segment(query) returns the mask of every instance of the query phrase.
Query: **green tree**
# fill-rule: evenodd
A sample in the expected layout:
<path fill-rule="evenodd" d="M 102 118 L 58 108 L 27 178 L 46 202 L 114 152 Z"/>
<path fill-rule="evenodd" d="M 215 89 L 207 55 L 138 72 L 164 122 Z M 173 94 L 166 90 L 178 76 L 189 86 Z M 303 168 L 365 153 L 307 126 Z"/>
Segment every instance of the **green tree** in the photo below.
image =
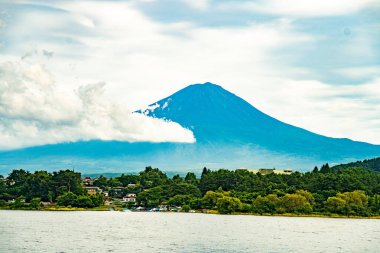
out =
<path fill-rule="evenodd" d="M 30 207 L 34 209 L 40 209 L 40 206 L 41 198 L 33 198 L 30 202 Z"/>
<path fill-rule="evenodd" d="M 61 206 L 74 206 L 76 205 L 78 196 L 72 192 L 67 192 L 57 198 L 57 204 Z"/>
<path fill-rule="evenodd" d="M 320 170 L 321 173 L 327 173 L 331 172 L 331 169 L 328 163 L 327 163 L 323 165 L 322 166 Z"/>
<path fill-rule="evenodd" d="M 75 204 L 76 207 L 94 207 L 94 204 L 91 199 L 90 196 L 82 195 L 80 196 L 78 196 Z"/>
<path fill-rule="evenodd" d="M 253 203 L 253 211 L 257 213 L 263 214 L 264 213 L 272 213 L 272 214 L 276 212 L 276 208 L 278 204 L 279 200 L 280 199 L 276 196 L 278 195 L 271 194 L 264 197 L 260 196 L 257 197 Z"/>
<path fill-rule="evenodd" d="M 82 183 L 81 175 L 79 172 L 75 172 L 71 170 L 61 170 L 57 172 L 53 172 L 52 181 L 52 186 L 54 193 L 54 198 L 68 192 L 72 192 L 77 195 L 83 195 L 85 192 L 83 188 Z"/>
<path fill-rule="evenodd" d="M 106 188 L 108 185 L 108 180 L 105 176 L 101 175 L 100 177 L 94 180 L 93 185 L 101 188 Z"/>
<path fill-rule="evenodd" d="M 9 200 L 14 199 L 24 194 L 23 187 L 26 180 L 29 176 L 30 172 L 21 169 L 19 170 L 13 170 L 8 176 L 6 182 L 7 180 L 7 186 L 6 192 L 3 192 L 2 194 L 4 198 Z"/>
<path fill-rule="evenodd" d="M 180 183 L 176 184 L 172 184 L 171 186 L 168 186 L 164 187 L 170 191 L 169 196 L 180 195 L 192 195 L 196 197 L 200 197 L 201 195 L 201 193 L 197 186 L 187 183 Z"/>
<path fill-rule="evenodd" d="M 329 197 L 326 202 L 326 209 L 332 212 L 345 214 L 350 215 L 368 215 L 369 210 L 368 209 L 368 197 L 363 191 L 358 190 L 351 192 L 338 193 L 333 197 Z"/>
<path fill-rule="evenodd" d="M 357 190 L 352 192 L 339 193 L 336 195 L 337 197 L 345 200 L 346 202 L 346 214 L 365 215 L 367 215 L 368 197 L 365 193 L 364 191 Z"/>
<path fill-rule="evenodd" d="M 20 196 L 16 198 L 14 203 L 13 203 L 11 207 L 14 209 L 19 209 L 23 207 L 24 207 L 25 198 L 22 196 Z"/>
<path fill-rule="evenodd" d="M 36 171 L 35 173 L 28 176 L 25 180 L 22 191 L 25 195 L 25 196 L 28 202 L 29 201 L 33 198 L 40 198 L 45 201 L 49 201 L 49 191 L 51 187 L 51 176 L 48 172 L 44 171 Z"/>
<path fill-rule="evenodd" d="M 0 207 L 4 207 L 8 206 L 7 202 L 4 200 L 0 200 Z"/>
<path fill-rule="evenodd" d="M 164 199 L 165 201 L 165 195 L 163 187 L 155 187 L 144 191 L 139 194 L 138 193 L 137 200 L 138 202 L 147 207 L 155 207 L 159 205 Z"/>
<path fill-rule="evenodd" d="M 315 199 L 312 193 L 309 192 L 301 189 L 302 190 L 297 190 L 296 193 L 297 194 L 302 196 L 306 198 L 306 199 L 309 203 L 311 206 L 312 207 L 313 207 L 315 203 Z"/>
<path fill-rule="evenodd" d="M 202 176 L 203 177 L 204 176 L 210 172 L 210 170 L 208 170 L 205 166 L 202 171 L 201 177 Z"/>
<path fill-rule="evenodd" d="M 150 188 L 167 184 L 168 180 L 168 179 L 165 173 L 164 173 L 157 168 L 153 169 L 153 168 L 149 166 L 148 168 L 147 166 L 143 172 L 140 172 L 140 181 L 141 185 L 145 188 Z"/>
<path fill-rule="evenodd" d="M 182 177 L 178 174 L 177 174 L 173 176 L 172 180 L 176 183 L 181 183 L 183 181 Z"/>
<path fill-rule="evenodd" d="M 216 202 L 218 212 L 222 214 L 231 214 L 229 213 L 240 211 L 242 204 L 240 200 L 238 198 L 226 196 L 224 196 L 222 197 L 217 199 L 217 204 Z"/>
<path fill-rule="evenodd" d="M 182 211 L 185 212 L 189 212 L 190 210 L 190 206 L 188 205 L 183 205 L 182 207 Z"/>
<path fill-rule="evenodd" d="M 216 208 L 217 202 L 218 199 L 223 197 L 224 195 L 224 194 L 220 192 L 209 191 L 203 196 L 202 201 L 202 206 L 205 208 L 212 209 Z"/>
<path fill-rule="evenodd" d="M 380 214 L 380 194 L 375 194 L 374 196 L 369 199 L 369 204 L 371 211 L 375 214 Z"/>
<path fill-rule="evenodd" d="M 26 180 L 26 179 L 30 174 L 31 173 L 22 169 L 18 169 L 20 170 L 14 170 L 9 174 L 7 178 L 8 182 L 12 182 L 13 186 L 16 187 L 22 185 Z"/>
<path fill-rule="evenodd" d="M 94 207 L 95 205 L 95 207 L 103 205 L 104 201 L 104 199 L 103 195 L 98 193 L 98 194 L 91 195 L 90 198 L 93 204 Z"/>
<path fill-rule="evenodd" d="M 123 187 L 127 187 L 129 183 L 130 184 L 135 184 L 139 183 L 139 176 L 137 175 L 125 175 L 123 174 L 119 177 L 117 177 L 118 181 L 121 182 Z"/>
<path fill-rule="evenodd" d="M 344 213 L 346 209 L 347 202 L 343 199 L 339 197 L 335 197 L 329 197 L 326 202 L 326 206 L 327 210 L 333 213 Z"/>
<path fill-rule="evenodd" d="M 7 198 L 7 194 L 8 196 L 7 190 L 7 186 L 6 182 L 3 178 L 2 176 L 0 179 L 0 200 L 8 199 Z"/>
<path fill-rule="evenodd" d="M 119 180 L 118 178 L 110 178 L 108 181 L 108 186 L 113 187 L 122 187 L 123 185 Z"/>
<path fill-rule="evenodd" d="M 185 177 L 185 181 L 186 183 L 195 184 L 197 183 L 197 179 L 195 174 L 192 172 L 188 172 Z"/>
<path fill-rule="evenodd" d="M 295 212 L 296 213 L 309 213 L 312 211 L 312 207 L 308 200 L 303 196 L 299 194 L 286 194 L 285 196 L 281 197 L 279 202 L 279 206 L 281 209 L 282 207 L 285 212 L 291 213 Z"/>
<path fill-rule="evenodd" d="M 170 205 L 181 206 L 186 205 L 190 205 L 190 204 L 194 198 L 194 196 L 192 195 L 175 195 L 175 196 L 169 199 L 168 204 Z"/>

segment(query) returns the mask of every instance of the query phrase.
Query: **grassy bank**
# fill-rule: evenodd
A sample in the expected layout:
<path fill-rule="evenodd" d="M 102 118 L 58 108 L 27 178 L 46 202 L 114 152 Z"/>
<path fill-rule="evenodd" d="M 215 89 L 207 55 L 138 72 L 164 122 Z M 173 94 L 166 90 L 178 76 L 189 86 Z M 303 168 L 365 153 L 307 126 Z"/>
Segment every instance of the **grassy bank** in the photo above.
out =
<path fill-rule="evenodd" d="M 50 206 L 48 207 L 41 207 L 37 209 L 35 208 L 22 207 L 20 208 L 0 207 L 0 210 L 17 210 L 36 211 L 109 211 L 111 207 L 107 206 L 102 206 L 90 208 L 69 207 L 59 206 Z"/>
<path fill-rule="evenodd" d="M 359 219 L 380 219 L 380 215 L 370 216 L 364 216 L 348 215 L 350 216 L 339 214 L 330 214 L 316 213 L 306 214 L 290 213 L 276 214 L 266 213 L 260 214 L 256 213 L 252 213 L 234 212 L 230 214 L 221 214 L 216 210 L 208 210 L 204 211 L 196 211 L 196 213 L 208 214 L 221 215 L 245 215 L 269 217 L 303 217 L 324 218 Z M 27 208 L 28 207 L 18 208 L 0 207 L 0 210 L 14 210 L 35 211 L 121 211 L 124 209 L 120 207 L 102 206 L 90 208 L 69 207 L 59 206 L 51 206 L 49 207 L 42 207 L 37 209 Z M 170 213 L 170 211 L 166 211 L 165 213 Z"/>
<path fill-rule="evenodd" d="M 362 219 L 380 219 L 380 217 L 379 215 L 373 216 L 360 216 L 350 215 L 350 216 L 338 214 L 297 214 L 293 213 L 275 214 L 266 213 L 268 214 L 247 213 L 234 213 L 234 215 L 245 215 L 262 216 L 266 216 L 286 217 L 305 217 L 324 218 L 335 218 Z"/>

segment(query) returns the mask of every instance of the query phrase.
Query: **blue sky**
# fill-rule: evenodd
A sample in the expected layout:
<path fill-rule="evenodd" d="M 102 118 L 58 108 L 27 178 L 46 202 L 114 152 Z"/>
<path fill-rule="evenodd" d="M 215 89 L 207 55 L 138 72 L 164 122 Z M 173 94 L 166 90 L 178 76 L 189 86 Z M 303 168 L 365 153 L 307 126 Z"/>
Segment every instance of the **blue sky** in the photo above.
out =
<path fill-rule="evenodd" d="M 141 125 L 139 121 L 126 116 L 127 112 L 114 114 L 114 108 L 126 108 L 131 111 L 156 101 L 191 83 L 214 82 L 242 97 L 264 112 L 288 123 L 328 136 L 343 137 L 380 144 L 380 2 L 373 0 L 298 0 L 234 1 L 188 0 L 166 1 L 145 0 L 141 1 L 48 1 L 1 1 L 0 6 L 0 50 L 1 58 L 0 95 L 3 99 L 0 110 L 3 120 L 0 127 L 7 130 L 0 140 L 11 143 L 14 147 L 38 144 L 35 140 L 48 135 L 55 135 L 47 142 L 52 143 L 67 140 L 75 140 L 80 137 L 130 140 L 151 139 L 152 135 L 144 134 L 158 128 L 154 123 L 146 130 L 136 129 Z M 104 136 L 99 134 L 109 128 L 107 121 L 100 123 L 89 133 L 76 120 L 78 110 L 89 116 L 88 122 L 97 122 L 104 118 L 118 122 L 130 122 L 126 126 L 113 123 L 112 131 Z M 93 87 L 97 95 L 109 110 L 84 109 L 86 98 L 79 96 L 80 87 Z M 192 140 L 187 131 L 176 127 L 179 140 Z M 58 107 L 71 108 L 60 117 Z M 53 96 L 62 105 L 58 105 L 43 96 Z M 29 94 L 37 94 L 41 97 L 39 101 L 32 100 Z M 19 104 L 28 95 L 29 104 Z M 15 84 L 21 82 L 25 85 L 15 90 Z M 31 140 L 25 143 L 21 140 Z"/>

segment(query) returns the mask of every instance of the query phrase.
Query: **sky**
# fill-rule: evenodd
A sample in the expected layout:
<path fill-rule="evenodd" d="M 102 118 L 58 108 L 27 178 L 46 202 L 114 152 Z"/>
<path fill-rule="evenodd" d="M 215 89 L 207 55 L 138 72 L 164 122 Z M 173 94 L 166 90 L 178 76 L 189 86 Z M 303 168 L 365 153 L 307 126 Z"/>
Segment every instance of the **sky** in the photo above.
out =
<path fill-rule="evenodd" d="M 191 84 L 209 82 L 216 83 L 246 100 L 261 111 L 287 123 L 330 137 L 344 137 L 380 145 L 380 2 L 376 0 L 209 0 L 53 1 L 2 1 L 0 3 L 0 149 L 10 149 L 58 142 L 95 139 L 133 141 L 161 141 L 192 142 L 196 141 L 192 133 L 177 124 L 130 113 L 171 94 Z"/>

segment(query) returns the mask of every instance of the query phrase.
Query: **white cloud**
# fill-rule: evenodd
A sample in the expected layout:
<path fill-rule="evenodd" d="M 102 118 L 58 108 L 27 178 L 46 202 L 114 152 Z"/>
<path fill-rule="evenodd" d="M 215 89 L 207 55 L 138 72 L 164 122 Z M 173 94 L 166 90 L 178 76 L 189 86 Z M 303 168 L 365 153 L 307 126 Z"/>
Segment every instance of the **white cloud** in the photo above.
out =
<path fill-rule="evenodd" d="M 380 111 L 380 79 L 378 78 L 368 83 L 360 85 L 343 85 L 337 86 L 313 80 L 295 80 L 285 79 L 277 80 L 278 85 L 276 89 L 266 89 L 261 92 L 262 97 L 256 100 L 257 105 L 266 112 L 275 117 L 284 121 L 323 135 L 341 138 L 345 138 L 349 137 L 354 140 L 363 141 L 380 144 L 380 135 L 378 129 L 380 129 L 380 121 L 378 114 Z M 267 103 L 267 101 L 275 101 L 275 103 Z M 278 104 L 282 105 L 280 108 Z"/>
<path fill-rule="evenodd" d="M 207 28 L 192 26 L 188 23 L 160 24 L 154 22 L 129 5 L 122 3 L 83 2 L 77 3 L 63 2 L 57 6 L 67 11 L 51 20 L 46 27 L 43 22 L 37 22 L 38 17 L 45 16 L 38 12 L 23 13 L 22 19 L 12 22 L 12 29 L 19 31 L 17 41 L 11 45 L 21 55 L 36 48 L 54 52 L 54 56 L 49 61 L 49 66 L 56 75 L 57 85 L 69 89 L 75 88 L 78 83 L 93 83 L 105 79 L 109 85 L 107 92 L 121 102 L 126 99 L 131 110 L 140 108 L 192 83 L 209 81 L 218 82 L 221 76 L 237 77 L 243 76 L 248 83 L 267 75 L 273 75 L 278 69 L 273 68 L 273 63 L 267 60 L 271 50 L 282 48 L 291 44 L 305 43 L 313 37 L 291 31 L 291 23 L 280 20 L 264 24 L 253 23 L 246 27 L 216 28 Z M 81 17 L 92 20 L 96 27 L 88 27 L 81 24 Z M 65 39 L 56 41 L 57 36 L 64 38 L 75 38 L 76 43 L 66 43 Z M 64 23 L 72 24 L 73 29 L 66 29 Z M 23 31 L 30 38 L 27 42 L 23 40 L 24 36 Z M 30 31 L 39 31 L 37 36 L 31 36 Z M 41 39 L 40 34 L 44 34 L 48 38 Z"/>
<path fill-rule="evenodd" d="M 378 5 L 378 1 L 374 0 L 331 0 L 327 1 L 315 0 L 261 0 L 253 2 L 229 2 L 221 5 L 217 8 L 223 9 L 236 10 L 247 10 L 269 14 L 285 16 L 300 17 L 309 18 L 307 17 L 328 16 L 335 16 L 351 14 L 372 6 Z"/>
<path fill-rule="evenodd" d="M 183 0 L 186 4 L 192 8 L 196 9 L 201 11 L 204 10 L 208 9 L 210 5 L 210 0 Z"/>
<path fill-rule="evenodd" d="M 98 83 L 79 87 L 76 94 L 65 94 L 57 91 L 51 74 L 41 64 L 22 61 L 17 62 L 7 62 L 0 65 L 0 149 L 9 149 L 37 145 L 84 140 L 100 139 L 105 140 L 163 142 L 195 142 L 192 131 L 182 128 L 179 124 L 151 118 L 138 114 L 133 114 L 103 95 L 105 83 Z"/>
<path fill-rule="evenodd" d="M 70 93 L 73 89 L 78 90 L 78 84 L 97 83 L 104 79 L 108 85 L 104 95 L 111 97 L 125 108 L 132 110 L 141 108 L 178 90 L 189 84 L 210 81 L 218 84 L 242 97 L 264 112 L 284 121 L 326 135 L 336 137 L 347 137 L 358 140 L 380 143 L 380 129 L 377 118 L 380 113 L 380 103 L 376 87 L 379 87 L 377 69 L 370 66 L 356 72 L 352 69 L 340 69 L 347 76 L 363 76 L 367 73 L 373 74 L 374 81 L 356 87 L 348 85 L 335 86 L 312 79 L 308 68 L 302 66 L 292 67 L 290 62 L 294 59 L 291 51 L 288 58 L 278 56 L 290 47 L 294 50 L 312 44 L 311 48 L 320 46 L 319 34 L 314 31 L 307 32 L 298 30 L 292 17 L 310 17 L 347 14 L 361 10 L 373 2 L 348 0 L 343 4 L 341 0 L 323 1 L 286 1 L 287 6 L 283 6 L 284 1 L 269 1 L 249 8 L 261 8 L 262 13 L 270 13 L 288 16 L 277 20 L 272 18 L 259 23 L 251 22 L 243 26 L 231 27 L 203 27 L 190 22 L 160 23 L 144 15 L 131 4 L 120 2 L 73 2 L 63 1 L 49 3 L 66 11 L 45 16 L 46 10 L 22 12 L 21 18 L 9 21 L 5 35 L 8 39 L 7 51 L 2 50 L 4 59 L 14 59 L 36 49 L 52 52 L 53 56 L 44 62 L 54 74 L 55 86 L 54 91 Z M 49 109 L 50 117 L 69 122 L 72 117 L 65 118 L 66 114 L 80 109 L 75 109 L 59 116 L 55 115 L 56 107 Z M 356 50 L 355 55 L 361 50 L 367 53 L 371 43 L 363 43 L 359 38 L 355 43 Z M 115 111 L 111 105 L 104 113 L 100 108 L 87 108 L 86 110 L 97 110 L 99 114 Z M 82 108 L 81 100 L 67 103 L 74 108 Z M 99 128 L 108 128 L 108 122 L 99 120 Z M 89 131 L 96 132 L 89 123 Z M 323 56 L 318 64 L 324 64 Z M 354 61 L 348 66 L 355 66 Z M 101 86 L 95 90 L 103 90 Z M 361 97 L 354 96 L 361 93 Z M 39 115 L 38 110 L 33 113 Z M 355 34 L 360 37 L 361 33 Z M 45 77 L 47 83 L 49 78 Z"/>
<path fill-rule="evenodd" d="M 363 78 L 375 76 L 379 75 L 380 71 L 380 66 L 367 66 L 363 67 L 357 67 L 338 69 L 337 72 L 338 73 L 351 78 Z"/>

